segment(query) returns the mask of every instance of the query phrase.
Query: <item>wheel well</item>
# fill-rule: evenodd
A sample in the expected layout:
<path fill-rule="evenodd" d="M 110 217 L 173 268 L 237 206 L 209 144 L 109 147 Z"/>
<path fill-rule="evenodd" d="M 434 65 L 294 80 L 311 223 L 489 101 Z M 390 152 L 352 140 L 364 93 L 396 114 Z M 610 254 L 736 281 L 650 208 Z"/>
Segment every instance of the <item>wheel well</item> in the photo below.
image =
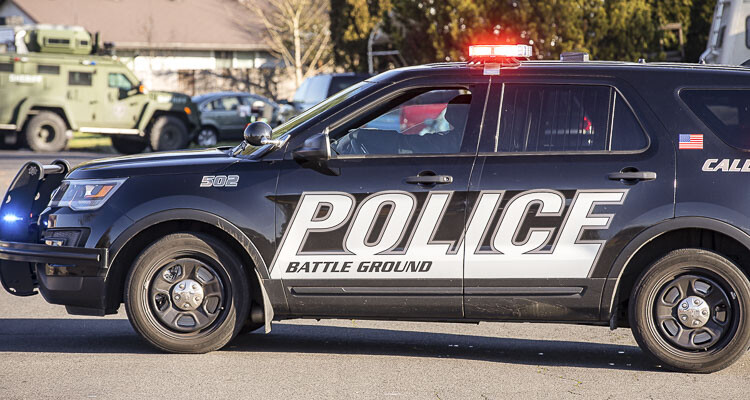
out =
<path fill-rule="evenodd" d="M 713 251 L 720 254 L 737 264 L 747 276 L 750 265 L 750 250 L 734 238 L 723 233 L 707 229 L 697 228 L 687 228 L 666 232 L 655 238 L 639 249 L 627 264 L 618 284 L 615 300 L 615 309 L 617 320 L 617 326 L 629 327 L 628 312 L 629 297 L 638 278 L 650 265 L 671 251 L 684 248 L 699 248 Z"/>
<path fill-rule="evenodd" d="M 66 129 L 72 129 L 71 125 L 66 115 L 62 108 L 56 107 L 37 106 L 33 106 L 30 110 L 23 125 L 23 129 L 25 132 L 26 126 L 33 117 L 37 114 L 42 111 L 47 111 L 52 112 L 58 115 L 62 118 L 66 125 Z"/>
<path fill-rule="evenodd" d="M 193 125 L 189 120 L 185 114 L 181 112 L 170 111 L 157 110 L 153 114 L 150 120 L 146 129 L 150 133 L 151 128 L 157 119 L 162 116 L 170 116 L 178 118 L 185 126 L 189 134 L 192 129 Z"/>
<path fill-rule="evenodd" d="M 260 289 L 260 284 L 254 271 L 255 265 L 250 256 L 240 243 L 229 234 L 221 229 L 209 224 L 192 220 L 173 220 L 151 226 L 138 233 L 125 244 L 111 264 L 111 268 L 107 278 L 107 313 L 114 313 L 124 299 L 124 287 L 127 276 L 135 260 L 144 248 L 162 237 L 175 232 L 185 232 L 202 233 L 215 237 L 231 248 L 240 259 L 245 267 L 251 290 L 252 302 L 263 306 L 263 298 Z"/>

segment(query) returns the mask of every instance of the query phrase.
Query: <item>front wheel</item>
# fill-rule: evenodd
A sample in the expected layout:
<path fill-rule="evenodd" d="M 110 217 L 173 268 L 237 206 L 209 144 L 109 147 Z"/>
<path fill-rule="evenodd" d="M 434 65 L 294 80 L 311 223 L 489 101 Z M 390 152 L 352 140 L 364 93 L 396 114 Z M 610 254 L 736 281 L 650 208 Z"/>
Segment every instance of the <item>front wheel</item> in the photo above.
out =
<path fill-rule="evenodd" d="M 713 372 L 729 366 L 746 352 L 750 343 L 750 327 L 747 320 L 747 313 L 750 308 L 750 282 L 737 265 L 719 254 L 699 249 L 682 249 L 671 252 L 657 261 L 642 274 L 635 286 L 630 298 L 629 318 L 635 339 L 643 350 L 668 369 L 685 372 Z"/>
<path fill-rule="evenodd" d="M 207 235 L 190 233 L 178 233 L 166 236 L 146 248 L 137 259 L 127 279 L 125 290 L 125 304 L 128 317 L 135 330 L 152 345 L 165 351 L 179 353 L 203 353 L 219 349 L 225 345 L 242 329 L 249 312 L 250 301 L 248 280 L 240 261 L 231 250 L 219 241 Z"/>

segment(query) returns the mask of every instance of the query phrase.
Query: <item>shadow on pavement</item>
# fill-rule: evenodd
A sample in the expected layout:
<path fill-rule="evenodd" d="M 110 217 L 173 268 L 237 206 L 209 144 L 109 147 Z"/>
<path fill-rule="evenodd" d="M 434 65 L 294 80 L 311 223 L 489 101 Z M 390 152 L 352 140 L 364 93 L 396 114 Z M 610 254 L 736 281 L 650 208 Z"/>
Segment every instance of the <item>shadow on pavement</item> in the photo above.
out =
<path fill-rule="evenodd" d="M 275 324 L 271 334 L 265 335 L 259 331 L 239 336 L 222 351 L 232 352 L 254 352 L 371 355 L 448 358 L 543 366 L 562 366 L 633 370 L 655 370 L 653 365 L 636 346 L 550 340 L 537 340 L 384 329 L 287 324 Z M 77 319 L 0 319 L 0 352 L 100 353 L 158 353 L 135 333 L 127 320 Z"/>

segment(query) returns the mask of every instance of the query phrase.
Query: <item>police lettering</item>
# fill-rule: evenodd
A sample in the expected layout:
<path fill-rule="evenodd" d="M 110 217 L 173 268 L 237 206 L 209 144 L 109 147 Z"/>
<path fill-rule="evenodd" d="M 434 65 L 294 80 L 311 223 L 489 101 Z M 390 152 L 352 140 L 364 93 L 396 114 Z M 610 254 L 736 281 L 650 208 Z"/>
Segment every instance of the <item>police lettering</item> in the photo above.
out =
<path fill-rule="evenodd" d="M 296 278 L 336 277 L 343 278 L 366 278 L 388 274 L 389 278 L 551 278 L 586 278 L 600 253 L 604 240 L 581 240 L 584 230 L 607 229 L 615 214 L 596 214 L 594 208 L 600 205 L 622 205 L 628 190 L 581 190 L 576 193 L 560 226 L 532 227 L 522 242 L 516 241 L 518 231 L 528 218 L 557 216 L 562 217 L 567 202 L 563 194 L 555 190 L 539 189 L 520 193 L 511 198 L 500 208 L 501 202 L 506 195 L 505 191 L 485 191 L 480 193 L 468 220 L 464 234 L 450 241 L 435 241 L 433 237 L 449 205 L 453 191 L 431 191 L 416 216 L 417 200 L 410 192 L 386 191 L 373 194 L 356 205 L 354 197 L 345 192 L 309 192 L 302 195 L 279 248 L 271 270 L 271 277 L 276 279 L 288 276 Z M 349 223 L 339 250 L 305 251 L 305 244 L 310 234 L 323 234 L 343 227 Z M 502 214 L 492 233 L 489 228 L 497 212 Z M 536 206 L 535 216 L 528 213 L 532 206 Z M 406 248 L 396 249 L 406 239 Z M 387 218 L 376 223 L 384 213 Z M 490 246 L 482 248 L 481 244 L 489 242 Z"/>

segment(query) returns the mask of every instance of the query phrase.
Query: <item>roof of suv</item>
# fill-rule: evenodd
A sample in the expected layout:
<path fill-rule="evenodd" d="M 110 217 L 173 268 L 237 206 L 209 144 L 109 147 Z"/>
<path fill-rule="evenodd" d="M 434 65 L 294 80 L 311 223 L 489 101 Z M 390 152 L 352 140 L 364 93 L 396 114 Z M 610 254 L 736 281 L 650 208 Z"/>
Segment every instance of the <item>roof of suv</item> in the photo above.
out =
<path fill-rule="evenodd" d="M 677 70 L 684 72 L 700 72 L 736 74 L 746 77 L 750 77 L 750 67 L 708 64 L 656 62 L 651 63 L 616 61 L 591 61 L 577 62 L 550 60 L 534 60 L 532 61 L 521 61 L 518 65 L 502 67 L 501 73 L 519 73 L 514 71 L 527 71 L 534 74 L 564 73 L 568 74 L 577 72 L 589 75 L 600 73 L 609 74 L 615 71 L 643 72 L 648 71 L 666 71 L 673 72 Z M 483 75 L 483 64 L 479 63 L 457 62 L 450 63 L 438 63 L 407 67 L 390 70 L 368 79 L 373 82 L 390 82 L 394 80 L 400 80 L 409 75 L 420 76 L 431 74 L 441 75 L 446 74 L 454 74 L 458 72 Z"/>

